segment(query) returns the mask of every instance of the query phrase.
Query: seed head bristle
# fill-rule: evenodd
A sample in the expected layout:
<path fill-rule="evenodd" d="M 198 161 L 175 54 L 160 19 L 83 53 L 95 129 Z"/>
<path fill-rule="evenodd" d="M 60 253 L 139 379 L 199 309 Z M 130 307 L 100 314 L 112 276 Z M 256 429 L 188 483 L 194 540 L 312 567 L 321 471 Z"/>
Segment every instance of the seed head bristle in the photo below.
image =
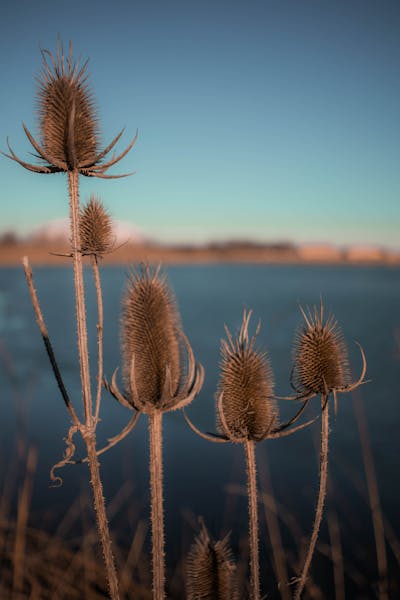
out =
<path fill-rule="evenodd" d="M 123 306 L 121 320 L 121 340 L 123 364 L 122 372 L 127 390 L 131 389 L 130 377 L 132 361 L 134 357 L 135 382 L 137 393 L 141 403 L 151 408 L 156 407 L 160 401 L 169 369 L 172 395 L 176 393 L 180 387 L 181 377 L 181 347 L 179 335 L 181 329 L 179 315 L 174 298 L 164 278 L 159 275 L 159 270 L 151 271 L 149 267 L 144 267 L 140 273 L 135 273 L 130 277 L 123 301 Z"/>
<path fill-rule="evenodd" d="M 221 348 L 220 379 L 218 389 L 218 395 L 222 395 L 222 407 L 227 426 L 232 436 L 237 438 L 260 439 L 273 427 L 277 425 L 278 409 L 273 397 L 273 389 L 274 385 L 272 370 L 266 353 L 255 349 L 255 343 L 258 329 L 253 337 L 249 340 L 248 329 L 251 312 L 245 313 L 238 338 L 234 340 L 226 327 L 227 339 L 221 342 Z M 217 424 L 221 430 L 221 422 Z"/>
<path fill-rule="evenodd" d="M 188 600 L 237 600 L 238 596 L 236 580 L 236 568 L 231 550 L 229 546 L 228 536 L 220 541 L 215 541 L 211 539 L 207 530 L 203 524 L 200 533 L 196 538 L 189 553 L 187 563 L 187 577 L 186 584 Z"/>
<path fill-rule="evenodd" d="M 59 40 L 55 57 L 49 50 L 42 50 L 43 68 L 41 75 L 38 79 L 39 86 L 38 97 L 38 110 L 40 122 L 41 144 L 46 154 L 54 165 L 59 166 L 66 170 L 73 170 L 79 166 L 94 164 L 98 149 L 98 124 L 92 95 L 87 82 L 86 63 L 81 65 L 73 57 L 71 44 L 70 43 L 68 56 L 64 55 L 63 46 Z"/>
<path fill-rule="evenodd" d="M 324 394 L 343 387 L 350 382 L 350 374 L 347 349 L 339 326 L 331 314 L 324 323 L 323 305 L 321 301 L 320 309 L 314 306 L 313 312 L 309 311 L 307 315 L 303 309 L 302 312 L 306 322 L 296 335 L 293 356 L 293 383 L 296 390 L 300 392 L 318 394 Z"/>
<path fill-rule="evenodd" d="M 112 224 L 110 216 L 99 199 L 92 195 L 89 201 L 82 209 L 80 215 L 80 228 L 81 250 L 83 254 L 92 254 L 101 256 L 103 254 L 111 251 L 113 246 L 113 239 Z"/>

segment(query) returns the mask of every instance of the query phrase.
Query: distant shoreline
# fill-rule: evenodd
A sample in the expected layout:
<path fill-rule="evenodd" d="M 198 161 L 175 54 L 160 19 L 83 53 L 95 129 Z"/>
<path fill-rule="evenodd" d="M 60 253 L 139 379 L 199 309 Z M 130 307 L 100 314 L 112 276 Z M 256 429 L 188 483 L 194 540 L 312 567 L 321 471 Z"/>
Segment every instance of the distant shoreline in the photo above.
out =
<path fill-rule="evenodd" d="M 233 243 L 215 244 L 207 246 L 171 246 L 128 244 L 116 249 L 113 253 L 103 256 L 103 265 L 127 265 L 141 261 L 154 262 L 161 262 L 165 264 L 210 264 L 227 263 L 258 264 L 288 264 L 333 265 L 400 266 L 400 253 L 372 248 L 359 248 L 339 249 L 321 245 L 310 246 L 272 245 Z M 67 253 L 68 249 L 65 244 L 55 242 L 50 244 L 35 244 L 17 243 L 0 245 L 0 267 L 20 265 L 23 256 L 27 255 L 32 264 L 47 266 L 68 266 L 71 258 L 50 254 L 55 252 Z"/>

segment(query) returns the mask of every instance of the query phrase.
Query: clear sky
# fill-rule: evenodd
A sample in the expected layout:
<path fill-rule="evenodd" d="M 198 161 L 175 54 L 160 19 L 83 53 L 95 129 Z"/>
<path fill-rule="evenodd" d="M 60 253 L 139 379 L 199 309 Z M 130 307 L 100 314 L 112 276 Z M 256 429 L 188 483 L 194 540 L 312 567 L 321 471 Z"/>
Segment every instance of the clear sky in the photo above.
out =
<path fill-rule="evenodd" d="M 37 134 L 35 75 L 41 71 L 39 46 L 55 50 L 58 32 L 66 43 L 71 39 L 76 53 L 90 58 L 89 71 L 105 143 L 125 125 L 124 144 L 139 128 L 138 144 L 116 169 L 138 172 L 130 179 L 111 181 L 82 178 L 81 193 L 83 200 L 92 192 L 101 196 L 115 218 L 133 222 L 146 233 L 164 240 L 201 241 L 210 239 L 247 238 L 262 240 L 326 241 L 336 243 L 378 243 L 400 248 L 400 1 L 377 0 L 209 0 L 136 0 L 47 2 L 43 0 L 3 1 L 0 17 L 1 80 L 0 147 L 5 150 L 7 135 L 16 153 L 31 160 L 30 145 L 22 132 L 22 120 Z M 1 230 L 13 228 L 22 233 L 39 223 L 67 215 L 66 176 L 32 174 L 0 155 Z"/>

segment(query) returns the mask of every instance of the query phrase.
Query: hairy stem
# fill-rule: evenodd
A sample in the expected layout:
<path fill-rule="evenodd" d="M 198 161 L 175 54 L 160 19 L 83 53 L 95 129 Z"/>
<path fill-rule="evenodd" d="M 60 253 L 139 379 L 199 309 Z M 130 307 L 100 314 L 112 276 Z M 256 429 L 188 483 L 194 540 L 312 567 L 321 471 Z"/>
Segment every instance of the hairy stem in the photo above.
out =
<path fill-rule="evenodd" d="M 94 432 L 85 437 L 85 441 L 88 455 L 88 461 L 91 478 L 91 484 L 93 492 L 94 504 L 96 514 L 97 528 L 101 542 L 109 589 L 112 600 L 118 600 L 119 596 L 117 575 L 112 551 L 112 547 L 108 524 L 105 507 L 105 502 L 99 468 L 96 449 L 96 438 Z"/>
<path fill-rule="evenodd" d="M 154 600 L 163 600 L 165 596 L 164 593 L 165 580 L 164 553 L 164 532 L 163 509 L 163 481 L 162 458 L 162 413 L 156 410 L 149 415 L 150 460 L 150 481 L 151 503 L 152 550 L 153 590 L 153 596 Z"/>
<path fill-rule="evenodd" d="M 89 362 L 83 272 L 79 224 L 79 183 L 77 171 L 69 171 L 68 175 L 73 262 L 76 308 L 78 347 L 82 392 L 85 420 L 85 427 L 81 429 L 87 449 L 97 526 L 102 546 L 111 600 L 119 600 L 117 576 L 111 546 L 111 542 L 105 508 L 105 504 L 96 451 L 95 423 L 93 417 L 93 409 L 91 395 Z"/>
<path fill-rule="evenodd" d="M 329 429 L 329 405 L 326 401 L 326 396 L 322 394 L 321 399 L 322 414 L 321 433 L 320 464 L 320 475 L 318 499 L 316 509 L 312 534 L 310 540 L 305 560 L 296 590 L 294 600 L 300 600 L 303 591 L 315 548 L 322 518 L 327 486 L 328 464 L 328 451 Z"/>
<path fill-rule="evenodd" d="M 259 600 L 260 596 L 259 556 L 258 522 L 257 487 L 256 481 L 257 479 L 255 453 L 254 441 L 250 440 L 245 440 L 244 445 L 246 459 L 247 481 L 248 504 L 249 518 L 249 531 L 250 553 L 250 576 L 251 600 Z"/>
<path fill-rule="evenodd" d="M 95 406 L 95 413 L 94 415 L 95 421 L 96 423 L 99 417 L 103 375 L 103 322 L 104 322 L 102 294 L 101 283 L 98 264 L 98 260 L 96 255 L 92 255 L 92 266 L 96 292 L 96 296 L 98 311 L 97 336 L 98 357 L 97 380 L 97 388 Z"/>
<path fill-rule="evenodd" d="M 92 416 L 92 410 L 89 363 L 86 317 L 83 274 L 82 257 L 81 250 L 79 224 L 79 194 L 78 171 L 69 171 L 68 176 L 70 207 L 70 214 L 72 246 L 74 278 L 76 309 L 78 348 L 83 401 L 86 426 L 91 426 Z"/>

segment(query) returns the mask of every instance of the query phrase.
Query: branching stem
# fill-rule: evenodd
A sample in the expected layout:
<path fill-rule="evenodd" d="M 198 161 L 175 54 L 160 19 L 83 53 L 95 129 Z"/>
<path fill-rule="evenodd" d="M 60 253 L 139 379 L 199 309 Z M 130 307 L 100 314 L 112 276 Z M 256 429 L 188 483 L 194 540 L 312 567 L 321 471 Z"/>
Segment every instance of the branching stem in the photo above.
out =
<path fill-rule="evenodd" d="M 112 600 L 119 600 L 117 575 L 111 547 L 111 541 L 105 509 L 105 503 L 99 469 L 99 464 L 96 451 L 96 436 L 95 432 L 96 422 L 93 416 L 93 408 L 91 394 L 88 347 L 83 272 L 79 224 L 79 191 L 78 170 L 68 172 L 70 207 L 71 231 L 73 258 L 78 346 L 82 391 L 85 420 L 85 426 L 81 430 L 87 449 L 97 526 L 101 542 L 110 594 Z"/>

